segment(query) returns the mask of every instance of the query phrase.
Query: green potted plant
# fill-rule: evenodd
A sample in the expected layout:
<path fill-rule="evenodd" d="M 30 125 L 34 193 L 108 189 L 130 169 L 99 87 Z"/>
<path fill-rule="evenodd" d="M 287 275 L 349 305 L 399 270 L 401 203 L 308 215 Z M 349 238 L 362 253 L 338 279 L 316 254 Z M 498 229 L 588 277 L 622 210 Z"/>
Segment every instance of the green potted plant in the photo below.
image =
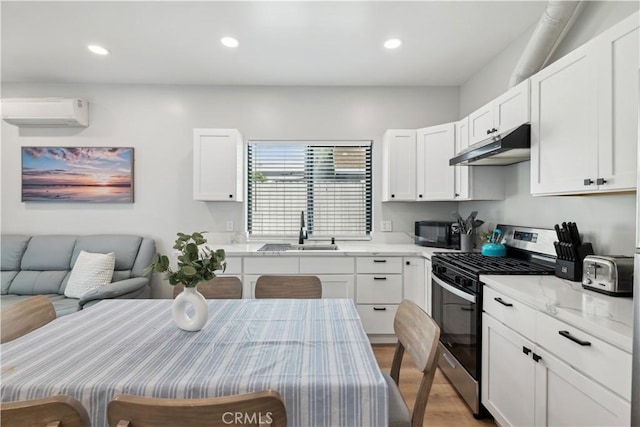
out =
<path fill-rule="evenodd" d="M 223 249 L 213 250 L 204 244 L 208 241 L 204 237 L 202 232 L 195 232 L 189 235 L 178 231 L 176 240 L 173 249 L 178 250 L 177 263 L 177 268 L 171 268 L 169 256 L 158 253 L 155 254 L 151 264 L 145 270 L 145 274 L 153 270 L 164 274 L 169 283 L 174 286 L 180 284 L 184 286 L 184 291 L 177 295 L 174 301 L 172 311 L 175 322 L 182 330 L 195 331 L 202 329 L 208 318 L 208 306 L 205 298 L 198 292 L 196 287 L 199 283 L 210 280 L 216 277 L 215 272 L 219 270 L 225 271 L 226 266 L 225 253 Z M 186 310 L 189 305 L 194 306 L 195 312 L 194 316 L 189 316 Z"/>

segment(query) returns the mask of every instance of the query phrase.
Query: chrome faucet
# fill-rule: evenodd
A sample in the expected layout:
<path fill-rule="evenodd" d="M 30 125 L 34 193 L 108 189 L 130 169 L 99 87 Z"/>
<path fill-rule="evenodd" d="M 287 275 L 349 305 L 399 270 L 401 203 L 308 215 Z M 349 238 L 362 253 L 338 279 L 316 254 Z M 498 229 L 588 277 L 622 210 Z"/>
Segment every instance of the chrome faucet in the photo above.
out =
<path fill-rule="evenodd" d="M 304 216 L 304 211 L 301 211 L 301 218 L 299 235 L 298 244 L 304 244 L 304 240 L 308 238 L 307 229 L 306 231 Z"/>

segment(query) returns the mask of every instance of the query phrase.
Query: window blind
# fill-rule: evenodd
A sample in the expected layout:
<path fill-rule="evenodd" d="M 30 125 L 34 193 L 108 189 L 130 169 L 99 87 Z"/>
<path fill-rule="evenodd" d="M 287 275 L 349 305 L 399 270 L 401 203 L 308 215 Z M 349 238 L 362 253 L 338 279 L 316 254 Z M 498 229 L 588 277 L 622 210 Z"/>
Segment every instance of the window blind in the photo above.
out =
<path fill-rule="evenodd" d="M 279 141 L 249 141 L 248 146 L 248 196 L 248 231 L 250 236 L 270 237 L 297 237 L 299 232 L 301 212 L 304 212 L 307 231 L 310 237 L 360 237 L 369 235 L 372 227 L 372 174 L 371 141 Z"/>

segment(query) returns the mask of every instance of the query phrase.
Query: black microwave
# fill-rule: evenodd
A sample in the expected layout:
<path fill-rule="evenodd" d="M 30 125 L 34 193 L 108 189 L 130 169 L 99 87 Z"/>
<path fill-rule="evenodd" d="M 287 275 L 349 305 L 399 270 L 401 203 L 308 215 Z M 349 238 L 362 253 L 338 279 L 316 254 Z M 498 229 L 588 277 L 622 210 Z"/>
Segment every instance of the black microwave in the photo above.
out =
<path fill-rule="evenodd" d="M 457 223 L 444 221 L 415 221 L 415 243 L 420 246 L 453 249 L 460 249 L 460 231 Z"/>

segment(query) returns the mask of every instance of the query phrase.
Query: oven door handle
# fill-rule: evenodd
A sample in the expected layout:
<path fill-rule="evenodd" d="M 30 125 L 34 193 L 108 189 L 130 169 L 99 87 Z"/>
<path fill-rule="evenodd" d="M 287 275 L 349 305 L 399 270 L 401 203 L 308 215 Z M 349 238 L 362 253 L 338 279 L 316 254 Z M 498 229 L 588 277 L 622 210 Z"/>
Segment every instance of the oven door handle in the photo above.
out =
<path fill-rule="evenodd" d="M 439 278 L 432 274 L 432 281 L 449 292 L 467 301 L 472 303 L 476 303 L 476 296 L 468 293 L 456 288 L 453 286 L 445 282 Z"/>

